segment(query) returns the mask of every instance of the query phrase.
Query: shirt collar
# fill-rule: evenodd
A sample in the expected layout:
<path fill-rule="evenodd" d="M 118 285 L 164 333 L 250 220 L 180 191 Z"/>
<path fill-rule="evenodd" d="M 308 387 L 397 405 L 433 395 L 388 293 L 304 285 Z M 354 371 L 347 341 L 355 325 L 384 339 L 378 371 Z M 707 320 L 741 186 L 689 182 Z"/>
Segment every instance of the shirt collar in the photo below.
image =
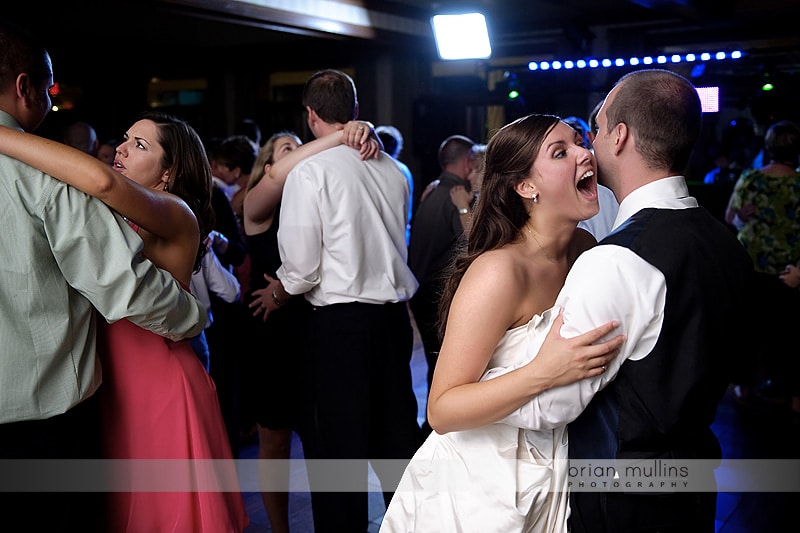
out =
<path fill-rule="evenodd" d="M 616 228 L 633 215 L 644 208 L 679 209 L 698 207 L 696 199 L 690 195 L 684 176 L 672 176 L 657 180 L 642 186 L 633 191 L 620 203 L 619 210 L 612 229 Z"/>
<path fill-rule="evenodd" d="M 4 111 L 0 110 L 0 124 L 7 127 L 12 128 L 19 130 L 23 130 L 22 129 L 17 122 L 11 115 Z"/>

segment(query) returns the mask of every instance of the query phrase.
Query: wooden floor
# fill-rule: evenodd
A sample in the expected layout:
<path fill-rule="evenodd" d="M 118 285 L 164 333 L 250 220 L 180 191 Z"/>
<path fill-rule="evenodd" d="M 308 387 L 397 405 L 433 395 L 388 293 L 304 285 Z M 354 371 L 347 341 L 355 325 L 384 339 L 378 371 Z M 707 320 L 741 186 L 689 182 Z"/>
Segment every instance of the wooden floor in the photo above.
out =
<path fill-rule="evenodd" d="M 755 399 L 748 408 L 738 405 L 731 387 L 719 408 L 713 430 L 720 440 L 724 459 L 800 459 L 800 419 L 791 413 L 786 405 Z M 794 513 L 800 510 L 800 492 L 782 493 L 743 493 L 721 492 L 718 496 L 717 519 L 717 533 L 793 533 L 799 530 Z M 292 533 L 313 533 L 309 492 L 297 490 L 290 495 L 290 517 Z M 251 524 L 244 533 L 261 533 L 272 532 L 259 493 L 245 493 L 245 500 Z M 420 414 L 424 413 L 426 389 L 425 378 L 427 368 L 421 343 L 416 335 L 412 369 L 415 390 L 420 408 Z M 369 494 L 370 522 L 368 532 L 373 533 L 378 531 L 385 509 L 377 478 L 370 472 L 371 490 Z M 307 486 L 306 471 L 300 466 L 292 470 L 291 488 Z M 256 459 L 257 444 L 250 444 L 240 448 L 240 459 Z M 292 444 L 292 458 L 302 459 L 302 445 L 295 434 Z M 794 461 L 796 473 L 798 461 Z M 302 460 L 293 464 L 302 465 Z"/>

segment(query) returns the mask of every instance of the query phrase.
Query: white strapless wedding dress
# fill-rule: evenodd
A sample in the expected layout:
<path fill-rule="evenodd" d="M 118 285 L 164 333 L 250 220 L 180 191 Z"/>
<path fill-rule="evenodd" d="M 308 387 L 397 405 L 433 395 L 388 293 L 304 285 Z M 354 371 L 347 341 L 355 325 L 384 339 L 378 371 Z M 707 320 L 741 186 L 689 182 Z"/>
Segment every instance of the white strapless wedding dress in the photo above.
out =
<path fill-rule="evenodd" d="M 496 423 L 484 427 L 440 435 L 433 432 L 414 455 L 403 475 L 383 520 L 379 533 L 461 533 L 566 532 L 569 511 L 567 484 L 567 427 L 537 431 L 522 429 L 503 423 Z M 546 335 L 548 328 L 547 320 L 537 315 L 528 324 L 508 331 L 497 346 L 482 380 L 491 379 L 527 362 L 529 343 L 534 336 Z"/>

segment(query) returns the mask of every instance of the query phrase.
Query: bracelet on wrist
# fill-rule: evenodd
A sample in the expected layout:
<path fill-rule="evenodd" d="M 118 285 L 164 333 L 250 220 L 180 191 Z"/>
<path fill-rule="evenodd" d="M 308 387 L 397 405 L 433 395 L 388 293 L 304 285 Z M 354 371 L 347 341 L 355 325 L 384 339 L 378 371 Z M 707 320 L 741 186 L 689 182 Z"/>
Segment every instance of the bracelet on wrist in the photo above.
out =
<path fill-rule="evenodd" d="M 274 289 L 272 292 L 272 299 L 275 304 L 275 305 L 279 307 L 283 305 L 283 304 L 279 299 L 277 295 L 277 289 Z"/>

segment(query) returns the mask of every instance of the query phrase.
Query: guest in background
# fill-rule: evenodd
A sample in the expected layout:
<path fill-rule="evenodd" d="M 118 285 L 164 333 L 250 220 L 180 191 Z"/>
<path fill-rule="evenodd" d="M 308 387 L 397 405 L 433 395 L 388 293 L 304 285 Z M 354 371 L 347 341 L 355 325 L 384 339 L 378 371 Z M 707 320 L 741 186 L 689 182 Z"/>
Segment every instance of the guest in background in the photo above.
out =
<path fill-rule="evenodd" d="M 296 426 L 295 408 L 299 399 L 300 386 L 298 376 L 302 342 L 306 335 L 305 326 L 312 306 L 302 297 L 292 298 L 267 320 L 261 318 L 259 310 L 264 298 L 271 299 L 271 294 L 265 294 L 266 281 L 274 278 L 281 263 L 277 237 L 280 217 L 280 202 L 287 175 L 296 163 L 309 156 L 341 143 L 345 138 L 344 129 L 316 140 L 304 146 L 296 133 L 285 131 L 276 133 L 262 146 L 250 177 L 244 202 L 244 227 L 248 246 L 251 251 L 251 294 L 246 297 L 250 307 L 256 309 L 252 320 L 254 329 L 253 338 L 256 345 L 269 345 L 268 353 L 257 353 L 252 359 L 248 373 L 254 376 L 250 383 L 247 401 L 258 406 L 255 410 L 259 437 L 259 459 L 282 459 L 286 462 L 268 463 L 259 473 L 270 488 L 278 487 L 284 490 L 263 490 L 261 495 L 273 532 L 289 532 L 288 503 L 288 481 L 292 431 Z M 380 145 L 372 143 L 373 157 L 380 149 Z M 365 127 L 369 128 L 369 123 L 358 123 Z"/>
<path fill-rule="evenodd" d="M 467 179 L 470 183 L 470 188 L 473 195 L 477 201 L 482 185 L 485 166 L 485 157 L 487 146 L 486 144 L 476 143 L 472 148 L 470 153 L 471 169 Z"/>
<path fill-rule="evenodd" d="M 228 136 L 211 136 L 204 144 L 211 167 L 214 185 L 212 192 L 212 204 L 216 220 L 212 242 L 212 246 L 223 266 L 232 271 L 241 285 L 241 294 L 246 294 L 249 281 L 249 258 L 240 217 L 233 207 L 232 199 L 238 192 L 242 200 L 247 180 L 244 176 L 251 171 L 257 150 L 254 143 L 242 135 Z M 234 455 L 238 456 L 240 445 L 257 436 L 253 415 L 248 404 L 242 400 L 243 388 L 242 382 L 247 379 L 243 368 L 245 356 L 253 345 L 245 326 L 248 316 L 241 299 L 228 303 L 212 294 L 211 300 L 215 321 L 206 331 L 209 348 L 216 362 L 211 368 L 211 375 L 217 386 L 217 391 Z"/>
<path fill-rule="evenodd" d="M 467 178 L 470 186 L 469 189 L 463 185 L 455 185 L 450 190 L 450 198 L 452 203 L 460 213 L 469 213 L 473 207 L 477 200 L 483 178 L 486 144 L 475 144 L 470 153 L 470 157 L 472 168 Z M 464 234 L 468 234 L 471 228 L 472 219 L 471 215 L 459 216 L 462 223 Z M 438 179 L 430 183 L 423 192 L 422 200 L 440 184 Z"/>
<path fill-rule="evenodd" d="M 258 433 L 258 458 L 268 460 L 259 471 L 259 479 L 265 479 L 265 486 L 282 488 L 283 490 L 262 489 L 261 496 L 273 533 L 289 533 L 288 486 L 292 431 L 295 427 L 295 409 L 299 398 L 298 365 L 309 305 L 303 298 L 292 298 L 281 311 L 265 322 L 258 317 L 248 316 L 248 327 L 252 329 L 251 337 L 257 350 L 243 358 L 244 373 L 242 401 L 249 404 L 254 414 Z M 245 296 L 245 303 L 252 301 L 252 292 L 267 285 L 265 274 L 274 277 L 281 262 L 277 237 L 282 184 L 273 190 L 266 181 L 258 187 L 275 162 L 286 156 L 302 144 L 296 134 L 289 132 L 273 134 L 260 149 L 251 173 L 244 201 L 244 234 L 250 254 L 250 293 Z"/>
<path fill-rule="evenodd" d="M 798 357 L 787 347 L 794 346 L 794 332 L 800 320 L 800 296 L 778 278 L 789 265 L 794 265 L 800 256 L 800 160 L 800 124 L 782 119 L 769 127 L 764 138 L 765 165 L 759 168 L 744 170 L 734 187 L 726 212 L 726 222 L 733 223 L 735 217 L 742 221 L 737 237 L 754 261 L 757 289 L 763 308 L 770 309 L 770 313 L 762 318 L 764 327 L 772 331 L 759 344 L 759 353 L 749 375 L 741 377 L 739 382 L 741 399 L 746 402 L 752 392 L 752 388 L 760 380 L 759 394 L 772 399 L 784 400 L 788 397 L 800 396 L 800 377 L 797 366 Z"/>
<path fill-rule="evenodd" d="M 238 122 L 234 130 L 233 135 L 243 135 L 249 138 L 259 149 L 262 145 L 262 131 L 256 120 L 249 118 L 244 118 Z"/>
<path fill-rule="evenodd" d="M 248 137 L 244 135 L 233 135 L 223 139 L 212 151 L 210 160 L 212 174 L 218 184 L 225 191 L 240 224 L 243 218 L 243 202 L 246 188 L 253 165 L 257 156 L 258 146 Z"/>
<path fill-rule="evenodd" d="M 253 344 L 246 334 L 248 330 L 243 326 L 248 317 L 240 298 L 230 303 L 211 293 L 210 300 L 215 322 L 205 330 L 210 353 L 214 361 L 210 369 L 210 373 L 216 385 L 220 405 L 234 456 L 238 457 L 239 449 L 244 436 L 249 433 L 252 420 L 241 400 L 242 360 Z M 214 229 L 209 235 L 210 244 L 223 267 L 236 275 L 247 259 L 247 248 L 241 227 L 224 191 L 214 179 L 211 202 L 215 217 Z M 243 294 L 244 286 L 240 277 L 236 276 Z M 214 148 L 206 144 L 207 151 Z"/>
<path fill-rule="evenodd" d="M 464 192 L 457 190 L 455 194 L 462 193 L 461 201 L 471 202 L 471 192 L 468 178 L 472 169 L 471 151 L 476 142 L 462 135 L 451 135 L 440 144 L 438 155 L 441 172 L 437 185 L 417 208 L 412 229 L 408 253 L 408 263 L 420 286 L 409 303 L 423 343 L 428 368 L 427 381 L 429 389 L 441 343 L 438 320 L 438 307 L 443 284 L 442 273 L 451 260 L 458 240 L 464 235 L 464 227 L 469 223 L 470 209 L 463 205 L 456 207 L 451 196 L 451 188 L 462 186 Z"/>
<path fill-rule="evenodd" d="M 205 324 L 205 310 L 170 273 L 159 269 L 142 255 L 142 242 L 124 220 L 96 198 L 87 195 L 22 162 L 0 154 L 0 203 L 5 229 L 0 236 L 0 246 L 4 252 L 0 290 L 0 406 L 0 459 L 94 459 L 100 456 L 99 402 L 96 393 L 101 384 L 101 368 L 96 350 L 96 334 L 100 321 L 129 321 L 175 341 L 198 334 Z M 51 58 L 44 46 L 25 30 L 0 22 L 0 147 L 19 156 L 38 151 L 38 137 L 21 135 L 37 129 L 51 108 L 49 89 L 54 85 Z M 104 532 L 102 496 L 95 492 L 6 492 L 0 499 L 2 519 L 34 533 Z M 59 157 L 48 158 L 44 149 L 41 159 L 60 170 L 68 164 Z M 63 148 L 91 160 L 88 155 L 59 144 Z"/>
<path fill-rule="evenodd" d="M 168 271 L 186 288 L 190 285 L 192 272 L 200 266 L 205 247 L 199 236 L 213 225 L 210 169 L 201 140 L 188 123 L 166 114 L 146 112 L 127 130 L 112 168 L 83 152 L 34 136 L 17 133 L 17 143 L 1 142 L 3 150 L 100 199 L 124 216 L 143 241 L 143 254 Z M 104 457 L 110 459 L 232 459 L 213 382 L 197 357 L 189 341 L 170 342 L 124 319 L 99 329 L 98 345 L 103 371 L 103 385 L 100 391 Z M 160 531 L 166 528 L 196 532 L 243 531 L 248 521 L 241 494 L 230 488 L 238 485 L 232 464 L 208 472 L 201 463 L 183 479 L 176 480 L 186 488 L 172 492 L 108 492 L 108 531 Z M 191 492 L 191 484 L 201 479 L 206 489 Z"/>
<path fill-rule="evenodd" d="M 421 437 L 410 368 L 414 336 L 406 304 L 418 285 L 408 266 L 405 238 L 409 185 L 394 161 L 385 152 L 366 160 L 348 146 L 338 146 L 304 159 L 292 169 L 284 184 L 278 241 L 282 263 L 277 272 L 278 280 L 272 281 L 264 291 L 271 296 L 266 312 L 275 312 L 294 295 L 303 295 L 314 308 L 307 325 L 302 376 L 305 400 L 299 405 L 298 426 L 306 459 L 359 459 L 346 467 L 342 482 L 355 489 L 333 493 L 313 488 L 330 484 L 330 472 L 308 467 L 315 529 L 318 533 L 364 531 L 368 526 L 367 459 L 408 460 L 419 445 Z M 344 129 L 358 116 L 358 101 L 354 81 L 342 71 L 329 69 L 316 72 L 304 85 L 302 100 L 310 130 L 317 139 Z M 396 479 L 381 463 L 371 463 L 384 489 L 384 501 L 388 504 Z M 368 128 L 357 124 L 349 132 L 366 143 Z"/>
<path fill-rule="evenodd" d="M 240 298 L 240 292 L 241 288 L 237 278 L 221 264 L 211 244 L 214 239 L 213 230 L 203 241 L 206 249 L 201 262 L 200 269 L 193 272 L 190 284 L 190 289 L 193 295 L 201 301 L 207 310 L 206 330 L 215 322 L 211 302 L 211 294 L 228 303 L 232 303 Z M 198 336 L 191 339 L 192 346 L 203 364 L 205 369 L 210 372 L 211 356 L 204 330 Z"/>
<path fill-rule="evenodd" d="M 407 180 L 409 184 L 410 195 L 406 228 L 406 241 L 408 245 L 410 237 L 411 223 L 413 215 L 414 183 L 414 179 L 410 169 L 400 158 L 403 148 L 404 139 L 402 133 L 395 127 L 391 125 L 382 125 L 375 128 L 375 131 L 383 145 L 385 150 L 395 161 L 400 168 Z"/>
<path fill-rule="evenodd" d="M 753 259 L 756 270 L 774 276 L 783 270 L 785 265 L 793 263 L 800 255 L 800 201 L 800 125 L 790 121 L 778 121 L 767 130 L 764 141 L 767 164 L 759 168 L 744 171 L 735 186 L 726 213 L 726 221 L 730 223 L 735 214 L 745 223 L 737 236 Z"/>
<path fill-rule="evenodd" d="M 719 185 L 734 184 L 740 176 L 743 169 L 741 162 L 737 161 L 736 154 L 733 148 L 720 143 L 714 143 L 709 148 L 709 154 L 715 166 L 704 177 L 703 182 L 706 184 L 721 184 Z"/>
<path fill-rule="evenodd" d="M 583 145 L 589 148 L 591 147 L 590 128 L 589 124 L 581 118 L 576 116 L 568 116 L 562 120 L 576 131 L 577 131 L 581 137 Z"/>
<path fill-rule="evenodd" d="M 109 165 L 113 165 L 114 159 L 116 155 L 116 149 L 118 142 L 114 139 L 107 139 L 104 141 L 100 142 L 98 147 L 96 156 L 100 160 L 105 163 Z"/>
<path fill-rule="evenodd" d="M 95 129 L 89 123 L 82 121 L 74 121 L 65 128 L 63 138 L 64 143 L 93 156 L 97 156 L 99 143 Z"/>

